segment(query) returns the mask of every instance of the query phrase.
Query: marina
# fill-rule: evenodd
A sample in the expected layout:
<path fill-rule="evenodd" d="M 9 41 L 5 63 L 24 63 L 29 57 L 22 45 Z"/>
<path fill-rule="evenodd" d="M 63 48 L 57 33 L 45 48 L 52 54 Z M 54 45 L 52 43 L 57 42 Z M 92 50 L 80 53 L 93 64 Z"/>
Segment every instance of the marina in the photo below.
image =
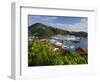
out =
<path fill-rule="evenodd" d="M 65 36 L 61 35 L 57 35 L 52 37 L 47 41 L 50 43 L 56 46 L 60 47 L 64 49 L 70 50 L 74 50 L 79 47 L 82 48 L 88 49 L 87 48 L 87 38 L 80 37 L 70 36 L 71 35 Z"/>

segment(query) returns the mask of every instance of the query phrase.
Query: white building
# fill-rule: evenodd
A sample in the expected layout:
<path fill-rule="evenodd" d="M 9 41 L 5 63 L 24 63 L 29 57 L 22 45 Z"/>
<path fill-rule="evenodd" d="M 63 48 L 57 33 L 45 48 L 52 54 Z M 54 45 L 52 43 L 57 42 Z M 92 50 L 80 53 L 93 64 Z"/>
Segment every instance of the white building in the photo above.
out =
<path fill-rule="evenodd" d="M 27 38 L 29 39 L 27 40 L 32 41 L 35 37 L 34 36 L 31 36 Z"/>
<path fill-rule="evenodd" d="M 49 40 L 50 43 L 65 49 L 74 50 L 76 46 L 77 47 L 79 47 L 74 44 L 77 44 L 72 42 L 75 41 L 76 41 L 80 39 L 81 38 L 70 35 L 62 36 L 64 35 L 58 35 L 51 37 Z"/>

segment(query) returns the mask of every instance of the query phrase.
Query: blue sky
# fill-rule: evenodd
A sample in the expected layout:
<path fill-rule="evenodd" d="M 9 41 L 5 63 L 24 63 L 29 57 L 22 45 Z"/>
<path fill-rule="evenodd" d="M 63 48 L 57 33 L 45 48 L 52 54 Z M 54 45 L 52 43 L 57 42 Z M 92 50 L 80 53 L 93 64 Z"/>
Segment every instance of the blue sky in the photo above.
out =
<path fill-rule="evenodd" d="M 87 32 L 88 24 L 88 18 L 86 17 L 78 17 L 64 16 L 41 16 L 29 15 L 28 18 L 28 26 L 29 26 L 36 23 L 43 23 L 43 24 L 51 26 L 65 30 L 74 31 L 82 31 Z"/>

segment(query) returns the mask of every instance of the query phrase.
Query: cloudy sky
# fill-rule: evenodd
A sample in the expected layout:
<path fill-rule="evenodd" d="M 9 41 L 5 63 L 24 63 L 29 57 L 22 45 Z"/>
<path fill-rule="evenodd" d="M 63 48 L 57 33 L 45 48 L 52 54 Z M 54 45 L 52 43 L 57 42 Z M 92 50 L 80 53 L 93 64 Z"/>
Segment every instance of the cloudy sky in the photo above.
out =
<path fill-rule="evenodd" d="M 43 24 L 51 26 L 65 30 L 74 31 L 79 32 L 77 31 L 82 31 L 87 32 L 88 28 L 88 18 L 86 17 L 77 17 L 63 16 L 39 16 L 29 15 L 28 18 L 28 26 L 29 26 L 36 23 L 43 23 Z"/>

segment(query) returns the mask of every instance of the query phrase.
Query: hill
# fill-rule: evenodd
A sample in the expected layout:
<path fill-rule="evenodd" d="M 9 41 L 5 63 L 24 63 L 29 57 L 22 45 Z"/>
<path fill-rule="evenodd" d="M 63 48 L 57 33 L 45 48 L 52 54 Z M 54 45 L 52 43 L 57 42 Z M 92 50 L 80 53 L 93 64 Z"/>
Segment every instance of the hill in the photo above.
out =
<path fill-rule="evenodd" d="M 68 35 L 66 34 L 72 35 L 84 37 L 87 37 L 87 33 L 85 32 L 73 32 L 69 31 L 65 30 L 67 31 L 60 29 L 50 26 L 45 25 L 41 23 L 36 23 L 28 27 L 28 36 L 32 36 L 43 37 L 49 37 L 59 34 L 64 35 Z"/>

